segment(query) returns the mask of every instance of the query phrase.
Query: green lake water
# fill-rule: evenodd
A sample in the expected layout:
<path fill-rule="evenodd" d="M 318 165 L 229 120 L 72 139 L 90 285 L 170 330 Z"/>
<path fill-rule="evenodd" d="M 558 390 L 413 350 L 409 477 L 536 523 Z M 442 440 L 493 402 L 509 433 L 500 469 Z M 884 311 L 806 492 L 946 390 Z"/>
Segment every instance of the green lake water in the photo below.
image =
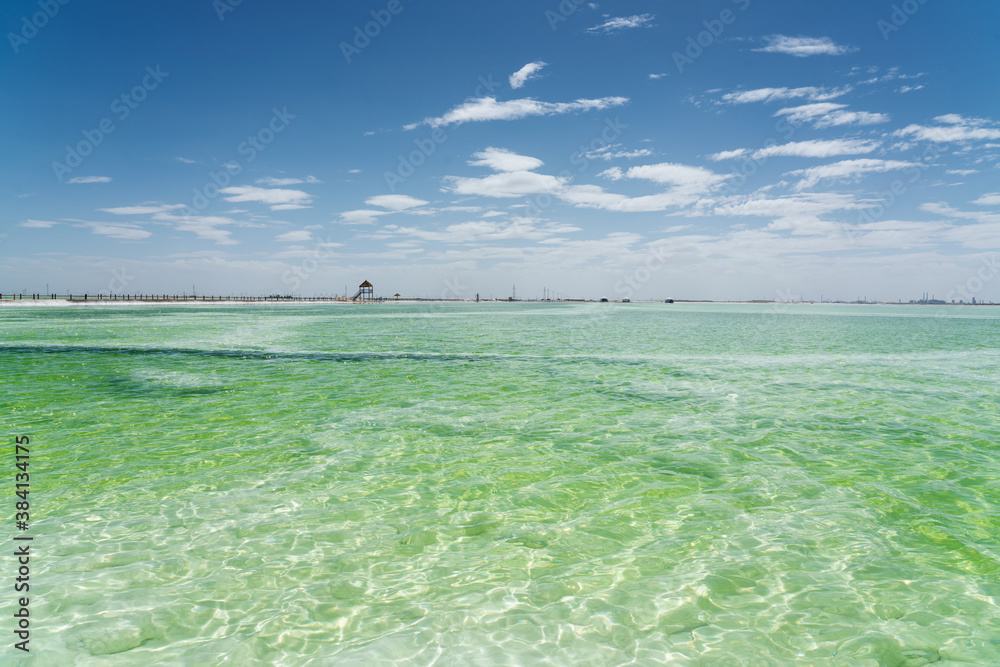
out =
<path fill-rule="evenodd" d="M 794 305 L 480 303 L 446 304 L 0 308 L 3 433 L 8 442 L 4 617 L 0 664 L 66 665 L 925 665 L 999 665 L 1000 645 L 1000 308 Z M 14 650 L 13 536 L 31 534 L 31 657 Z M 14 528 L 14 436 L 31 436 L 31 524 L 26 534 Z"/>

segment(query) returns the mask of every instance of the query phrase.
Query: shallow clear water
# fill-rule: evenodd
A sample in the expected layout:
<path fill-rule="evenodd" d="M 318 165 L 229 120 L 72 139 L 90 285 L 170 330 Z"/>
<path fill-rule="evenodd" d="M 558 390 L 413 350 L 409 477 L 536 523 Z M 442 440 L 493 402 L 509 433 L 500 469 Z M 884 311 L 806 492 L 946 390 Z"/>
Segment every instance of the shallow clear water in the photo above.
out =
<path fill-rule="evenodd" d="M 437 665 L 924 665 L 1000 664 L 1000 308 L 491 303 L 422 305 L 0 308 L 4 437 L 31 435 L 33 535 L 32 598 L 34 665 L 256 664 Z"/>

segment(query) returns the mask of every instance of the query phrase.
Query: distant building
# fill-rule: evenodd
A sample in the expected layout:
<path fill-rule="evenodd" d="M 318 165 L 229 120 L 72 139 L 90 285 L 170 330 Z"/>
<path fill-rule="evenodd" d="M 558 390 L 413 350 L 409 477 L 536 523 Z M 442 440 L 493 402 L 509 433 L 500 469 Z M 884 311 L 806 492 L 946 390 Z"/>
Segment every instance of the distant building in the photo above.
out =
<path fill-rule="evenodd" d="M 352 301 L 362 300 L 360 301 L 374 300 L 373 284 L 366 280 L 360 284 L 359 288 L 355 295 L 351 297 Z"/>

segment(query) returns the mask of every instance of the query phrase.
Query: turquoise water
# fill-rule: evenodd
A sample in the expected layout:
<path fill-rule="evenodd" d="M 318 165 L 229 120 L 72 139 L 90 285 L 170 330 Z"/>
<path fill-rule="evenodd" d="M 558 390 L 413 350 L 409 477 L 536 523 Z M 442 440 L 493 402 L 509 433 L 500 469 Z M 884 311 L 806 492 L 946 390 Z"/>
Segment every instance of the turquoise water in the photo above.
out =
<path fill-rule="evenodd" d="M 1000 308 L 487 303 L 422 305 L 0 308 L 4 434 L 31 436 L 33 665 L 647 665 L 1000 665 Z M 20 664 L 9 644 L 0 663 Z"/>

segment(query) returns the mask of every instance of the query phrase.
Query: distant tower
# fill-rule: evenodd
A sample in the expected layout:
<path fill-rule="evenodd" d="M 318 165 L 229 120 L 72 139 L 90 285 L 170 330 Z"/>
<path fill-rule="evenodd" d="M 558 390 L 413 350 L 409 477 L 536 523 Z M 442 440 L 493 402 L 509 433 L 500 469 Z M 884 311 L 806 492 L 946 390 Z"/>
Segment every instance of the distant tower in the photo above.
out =
<path fill-rule="evenodd" d="M 356 294 L 352 297 L 352 301 L 356 301 L 360 299 L 361 301 L 370 300 L 374 300 L 373 286 L 369 281 L 365 280 L 360 286 Z"/>

